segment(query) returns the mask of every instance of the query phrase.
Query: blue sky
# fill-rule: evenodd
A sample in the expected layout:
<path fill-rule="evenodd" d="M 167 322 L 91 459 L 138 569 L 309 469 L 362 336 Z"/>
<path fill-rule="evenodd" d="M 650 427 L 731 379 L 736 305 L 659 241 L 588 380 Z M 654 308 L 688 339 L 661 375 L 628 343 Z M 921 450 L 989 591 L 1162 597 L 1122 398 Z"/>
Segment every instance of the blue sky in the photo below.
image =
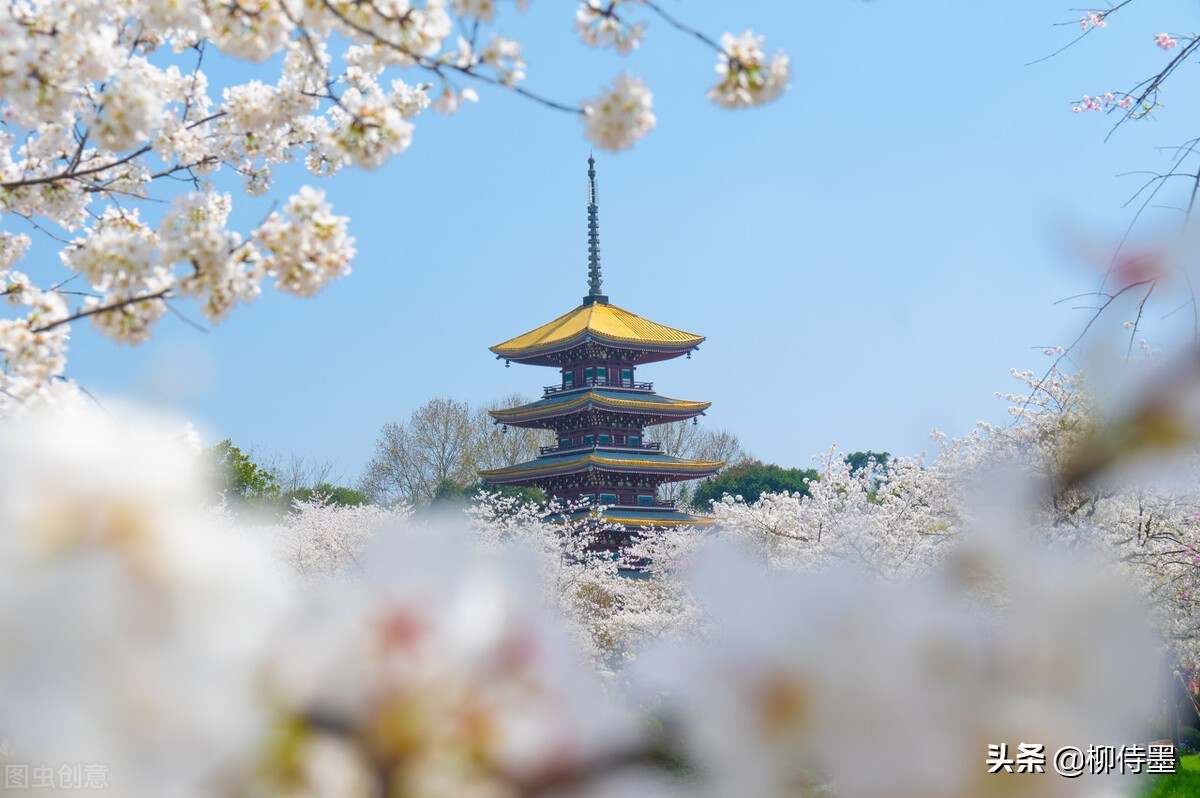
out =
<path fill-rule="evenodd" d="M 574 38 L 572 4 L 535 0 L 527 17 L 505 7 L 499 31 L 524 42 L 531 90 L 570 101 L 582 100 L 627 68 L 654 90 L 658 127 L 630 152 L 597 155 L 604 287 L 614 303 L 655 320 L 709 337 L 693 359 L 652 365 L 638 373 L 667 395 L 714 402 L 703 423 L 736 431 L 748 451 L 767 461 L 804 467 L 830 445 L 911 454 L 931 449 L 930 428 L 965 435 L 977 420 L 1001 421 L 1009 367 L 1045 368 L 1041 347 L 1070 342 L 1087 317 L 1055 301 L 1096 287 L 1095 267 L 1069 256 L 1064 229 L 1101 243 L 1114 240 L 1133 211 L 1121 207 L 1140 182 L 1116 174 L 1166 165 L 1165 146 L 1181 143 L 1200 128 L 1193 78 L 1185 73 L 1169 88 L 1158 120 L 1124 126 L 1105 144 L 1112 117 L 1070 113 L 1070 99 L 1125 87 L 1157 71 L 1171 56 L 1153 45 L 1154 33 L 1200 28 L 1192 2 L 1134 3 L 1085 41 L 1043 64 L 1025 66 L 1077 36 L 1079 12 L 1062 3 L 1028 0 L 999 5 L 949 0 L 667 3 L 678 15 L 711 34 L 752 28 L 792 58 L 791 90 L 774 106 L 737 113 L 719 109 L 705 99 L 715 55 L 652 18 L 644 47 L 629 58 L 586 48 Z M 573 308 L 586 289 L 586 160 L 589 148 L 577 119 L 482 87 L 480 102 L 451 117 L 423 116 L 410 151 L 376 172 L 348 171 L 328 181 L 285 170 L 271 196 L 277 200 L 305 181 L 323 187 L 338 212 L 350 215 L 359 253 L 352 275 L 310 300 L 270 293 L 204 334 L 168 316 L 152 342 L 135 348 L 113 346 L 82 325 L 74 331 L 69 372 L 91 391 L 163 403 L 195 421 L 209 442 L 226 437 L 256 450 L 331 459 L 346 482 L 358 479 L 380 429 L 435 395 L 481 403 L 516 390 L 531 395 L 553 380 L 549 369 L 501 365 L 486 348 Z M 236 199 L 236 225 L 248 230 L 270 202 Z"/>

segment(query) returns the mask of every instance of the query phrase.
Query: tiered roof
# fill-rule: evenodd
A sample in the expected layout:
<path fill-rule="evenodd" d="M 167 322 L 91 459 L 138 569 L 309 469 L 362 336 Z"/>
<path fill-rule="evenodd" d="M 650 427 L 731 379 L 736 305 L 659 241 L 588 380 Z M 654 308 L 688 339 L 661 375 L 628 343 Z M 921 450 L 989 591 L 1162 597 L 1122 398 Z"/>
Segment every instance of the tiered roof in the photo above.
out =
<path fill-rule="evenodd" d="M 572 446 L 574 435 L 563 441 L 562 451 L 546 448 L 539 458 L 511 466 L 478 472 L 483 479 L 495 485 L 539 485 L 564 490 L 563 485 L 587 486 L 600 496 L 621 487 L 627 504 L 604 508 L 584 507 L 571 512 L 572 520 L 599 513 L 607 519 L 628 527 L 699 525 L 713 522 L 678 510 L 671 503 L 658 502 L 629 506 L 629 485 L 651 489 L 664 482 L 703 478 L 719 472 L 723 462 L 684 459 L 664 454 L 657 444 L 639 444 L 630 432 L 628 443 L 609 442 L 605 433 L 581 446 Z M 588 229 L 589 233 L 589 290 L 578 306 L 550 322 L 490 348 L 496 357 L 525 364 L 570 368 L 570 364 L 604 359 L 632 364 L 660 361 L 691 353 L 706 338 L 654 322 L 611 304 L 602 292 L 594 164 L 589 157 Z M 574 388 L 565 382 L 548 390 L 545 398 L 519 406 L 490 412 L 497 423 L 557 429 L 584 429 L 579 422 L 597 427 L 607 413 L 622 415 L 617 426 L 627 430 L 694 417 L 704 412 L 711 404 L 654 395 L 649 384 L 626 381 L 623 385 L 590 383 Z M 577 476 L 595 472 L 595 480 Z M 639 501 L 653 496 L 637 495 Z"/>
<path fill-rule="evenodd" d="M 666 509 L 647 507 L 628 507 L 619 506 L 605 508 L 601 511 L 585 508 L 570 514 L 570 520 L 575 521 L 592 515 L 628 527 L 644 527 L 705 526 L 715 523 L 715 518 L 709 517 L 695 516 L 672 508 Z"/>
<path fill-rule="evenodd" d="M 710 407 L 711 403 L 675 399 L 652 393 L 633 393 L 616 389 L 599 389 L 562 392 L 521 406 L 490 411 L 490 415 L 499 422 L 516 426 L 538 426 L 541 420 L 570 414 L 584 410 L 593 409 L 667 421 L 681 420 L 697 415 Z"/>
<path fill-rule="evenodd" d="M 715 474 L 725 463 L 717 461 L 705 461 L 681 459 L 653 450 L 625 450 L 593 447 L 586 449 L 569 451 L 563 454 L 549 454 L 530 461 L 498 469 L 479 471 L 481 477 L 494 484 L 517 484 L 536 479 L 595 470 L 616 473 L 646 473 L 678 476 L 681 480 L 701 478 Z"/>
<path fill-rule="evenodd" d="M 651 321 L 604 301 L 583 304 L 542 326 L 490 348 L 500 358 L 525 363 L 551 365 L 557 363 L 549 356 L 567 351 L 588 343 L 593 343 L 615 349 L 639 351 L 645 354 L 635 359 L 640 362 L 650 362 L 676 357 L 695 349 L 706 338 Z"/>

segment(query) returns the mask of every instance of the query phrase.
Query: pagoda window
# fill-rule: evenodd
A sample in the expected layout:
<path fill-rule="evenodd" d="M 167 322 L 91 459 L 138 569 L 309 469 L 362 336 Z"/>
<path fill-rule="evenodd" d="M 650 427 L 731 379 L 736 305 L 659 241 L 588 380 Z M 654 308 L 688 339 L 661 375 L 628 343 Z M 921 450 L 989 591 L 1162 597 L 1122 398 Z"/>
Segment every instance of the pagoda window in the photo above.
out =
<path fill-rule="evenodd" d="M 611 435 L 607 434 L 599 434 L 598 439 L 600 444 L 611 444 Z"/>
<path fill-rule="evenodd" d="M 566 386 L 571 386 L 574 381 L 574 373 L 571 371 L 565 371 L 563 375 L 563 384 Z"/>
<path fill-rule="evenodd" d="M 593 368 L 589 367 L 584 369 L 584 380 L 585 384 L 590 384 L 593 380 Z"/>
<path fill-rule="evenodd" d="M 602 383 L 607 381 L 607 367 L 597 367 L 597 380 Z"/>
<path fill-rule="evenodd" d="M 563 438 L 558 441 L 559 448 L 569 448 L 571 444 L 571 438 Z"/>
<path fill-rule="evenodd" d="M 584 445 L 587 446 L 593 445 L 595 439 L 595 435 L 584 435 Z"/>
<path fill-rule="evenodd" d="M 622 385 L 627 386 L 631 386 L 632 382 L 632 369 L 621 369 L 621 381 Z"/>
<path fill-rule="evenodd" d="M 632 436 L 628 436 L 628 444 L 631 446 L 638 446 L 641 444 L 641 440 L 640 436 L 634 436 L 630 435 Z"/>
<path fill-rule="evenodd" d="M 638 495 L 638 504 L 641 506 L 653 506 L 654 502 L 654 495 Z"/>
<path fill-rule="evenodd" d="M 611 505 L 616 504 L 617 498 L 615 494 L 600 494 L 599 499 L 600 504 Z"/>

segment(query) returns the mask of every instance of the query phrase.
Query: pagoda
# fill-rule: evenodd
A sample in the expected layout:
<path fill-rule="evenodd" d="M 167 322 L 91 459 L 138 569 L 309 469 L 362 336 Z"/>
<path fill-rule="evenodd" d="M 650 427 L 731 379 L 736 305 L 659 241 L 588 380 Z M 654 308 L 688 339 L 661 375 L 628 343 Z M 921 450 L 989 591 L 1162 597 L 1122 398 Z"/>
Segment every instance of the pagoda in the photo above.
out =
<path fill-rule="evenodd" d="M 499 360 L 551 367 L 560 371 L 558 383 L 545 387 L 542 398 L 529 404 L 490 412 L 497 424 L 553 430 L 558 443 L 542 448 L 536 460 L 478 473 L 488 484 L 542 488 L 550 501 L 578 508 L 571 519 L 598 515 L 631 531 L 645 528 L 707 524 L 711 519 L 695 516 L 656 496 L 661 484 L 713 476 L 724 463 L 683 459 L 664 452 L 660 444 L 645 441 L 645 429 L 654 425 L 691 419 L 704 413 L 711 403 L 668 398 L 654 392 L 652 383 L 637 381 L 638 366 L 688 355 L 704 341 L 704 337 L 655 323 L 611 304 L 602 289 L 594 158 L 588 157 L 589 290 L 579 306 L 536 329 L 489 348 Z M 609 544 L 620 545 L 611 535 Z"/>

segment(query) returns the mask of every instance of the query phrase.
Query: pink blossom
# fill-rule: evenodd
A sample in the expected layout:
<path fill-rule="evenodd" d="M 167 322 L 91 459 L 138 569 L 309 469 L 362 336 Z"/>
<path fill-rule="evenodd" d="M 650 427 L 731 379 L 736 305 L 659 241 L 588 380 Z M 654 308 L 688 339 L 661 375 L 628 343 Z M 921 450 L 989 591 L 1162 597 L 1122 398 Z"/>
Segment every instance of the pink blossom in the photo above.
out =
<path fill-rule="evenodd" d="M 1168 50 L 1177 46 L 1179 42 L 1166 33 L 1160 33 L 1155 36 L 1157 46 L 1165 50 Z"/>
<path fill-rule="evenodd" d="M 1092 11 L 1086 13 L 1081 19 L 1081 30 L 1087 31 L 1090 28 L 1102 28 L 1107 26 L 1105 19 L 1107 12 L 1103 11 Z"/>
<path fill-rule="evenodd" d="M 1129 108 L 1134 100 L 1128 95 L 1123 95 L 1119 101 L 1113 92 L 1107 92 L 1101 95 L 1084 95 L 1082 100 L 1076 101 L 1072 110 L 1076 113 L 1083 111 L 1100 111 L 1108 109 L 1115 105 L 1123 109 Z"/>

